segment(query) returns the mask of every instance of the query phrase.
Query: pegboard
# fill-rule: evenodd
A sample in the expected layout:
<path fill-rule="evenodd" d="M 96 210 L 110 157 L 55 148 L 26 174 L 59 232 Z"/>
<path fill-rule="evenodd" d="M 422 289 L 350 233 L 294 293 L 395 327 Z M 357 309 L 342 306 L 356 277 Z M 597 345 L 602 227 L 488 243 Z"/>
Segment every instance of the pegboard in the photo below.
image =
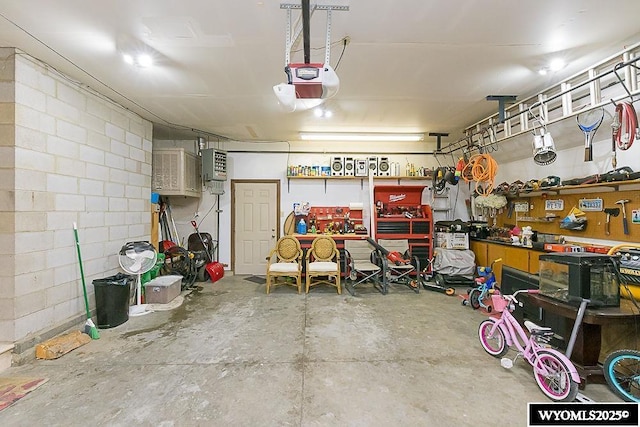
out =
<path fill-rule="evenodd" d="M 543 218 L 548 214 L 556 214 L 558 218 L 549 222 L 518 220 L 517 224 L 520 228 L 527 226 L 540 233 L 558 234 L 577 237 L 630 242 L 640 242 L 640 192 L 636 190 L 625 190 L 625 186 L 621 186 L 619 191 L 613 191 L 617 187 L 594 187 L 594 192 L 590 192 L 588 188 L 583 188 L 584 192 L 573 194 L 562 194 L 562 190 L 558 194 L 548 193 L 526 197 L 514 197 L 509 199 L 510 203 L 529 202 L 529 211 L 525 213 L 518 213 L 518 217 Z M 574 207 L 578 208 L 580 199 L 596 199 L 601 198 L 603 208 L 620 208 L 621 212 L 617 217 L 610 217 L 610 235 L 605 234 L 606 215 L 604 211 L 584 211 L 587 219 L 587 225 L 584 231 L 569 230 L 560 228 L 560 222 L 569 212 Z M 496 226 L 511 226 L 516 225 L 516 211 L 512 210 L 510 219 L 508 214 L 509 209 L 504 209 L 503 213 L 496 216 Z M 564 205 L 562 211 L 545 211 L 545 204 L 548 199 L 563 201 Z M 623 221 L 622 206 L 615 201 L 629 199 L 625 206 L 629 227 L 629 234 L 625 235 L 623 229 Z M 606 192 L 595 192 L 596 190 L 605 188 Z M 636 210 L 636 219 L 632 212 Z"/>

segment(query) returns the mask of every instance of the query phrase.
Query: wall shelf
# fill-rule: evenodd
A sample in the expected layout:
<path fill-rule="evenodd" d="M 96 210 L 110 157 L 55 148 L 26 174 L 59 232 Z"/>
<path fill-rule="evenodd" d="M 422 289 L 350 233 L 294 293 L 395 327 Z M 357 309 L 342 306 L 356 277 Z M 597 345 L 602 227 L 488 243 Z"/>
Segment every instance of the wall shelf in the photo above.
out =
<path fill-rule="evenodd" d="M 516 217 L 516 221 L 519 222 L 523 222 L 544 223 L 550 223 L 555 221 L 559 219 L 558 217 L 552 217 L 548 218 L 540 217 Z"/>
<path fill-rule="evenodd" d="M 528 192 L 521 192 L 517 195 L 506 194 L 506 197 L 511 198 L 537 197 L 545 194 L 550 195 L 577 194 L 597 192 L 612 192 L 621 190 L 630 191 L 640 189 L 640 179 L 634 180 L 596 183 L 592 184 L 572 185 L 551 187 L 539 190 Z"/>
<path fill-rule="evenodd" d="M 364 176 L 287 176 L 287 192 L 290 192 L 290 180 L 322 180 L 324 184 L 324 191 L 326 194 L 327 186 L 327 181 L 343 181 L 347 180 L 351 181 L 360 179 L 361 189 L 364 188 L 364 182 L 368 181 L 368 177 Z M 400 185 L 402 181 L 424 181 L 426 180 L 431 181 L 432 177 L 418 176 L 373 176 L 374 181 L 382 181 L 397 180 L 397 184 Z"/>

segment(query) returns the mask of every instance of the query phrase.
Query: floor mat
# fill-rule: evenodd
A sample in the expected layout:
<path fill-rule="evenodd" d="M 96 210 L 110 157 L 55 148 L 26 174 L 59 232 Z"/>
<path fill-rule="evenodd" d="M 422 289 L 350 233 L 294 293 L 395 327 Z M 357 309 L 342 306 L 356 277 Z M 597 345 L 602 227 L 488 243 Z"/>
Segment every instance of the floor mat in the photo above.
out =
<path fill-rule="evenodd" d="M 16 378 L 0 378 L 0 411 L 8 407 L 49 380 L 46 378 L 32 378 L 18 377 Z"/>
<path fill-rule="evenodd" d="M 266 284 L 266 277 L 264 276 L 250 276 L 244 279 L 245 280 L 258 284 Z"/>

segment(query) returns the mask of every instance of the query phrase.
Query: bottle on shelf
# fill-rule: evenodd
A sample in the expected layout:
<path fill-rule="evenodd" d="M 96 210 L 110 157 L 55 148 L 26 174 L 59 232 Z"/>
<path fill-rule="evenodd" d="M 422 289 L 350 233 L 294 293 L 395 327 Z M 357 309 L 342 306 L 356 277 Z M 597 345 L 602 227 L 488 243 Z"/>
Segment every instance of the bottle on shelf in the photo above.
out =
<path fill-rule="evenodd" d="M 306 234 L 307 232 L 307 225 L 304 219 L 302 218 L 301 218 L 297 226 L 297 233 L 300 234 Z"/>

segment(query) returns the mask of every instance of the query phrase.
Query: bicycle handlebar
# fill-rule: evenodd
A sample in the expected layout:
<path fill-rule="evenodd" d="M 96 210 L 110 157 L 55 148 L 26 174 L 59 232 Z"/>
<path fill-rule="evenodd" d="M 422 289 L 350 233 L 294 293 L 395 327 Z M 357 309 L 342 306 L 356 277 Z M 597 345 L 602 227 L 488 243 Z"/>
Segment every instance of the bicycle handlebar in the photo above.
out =
<path fill-rule="evenodd" d="M 506 299 L 508 299 L 518 303 L 518 301 L 515 296 L 521 293 L 535 294 L 539 294 L 539 289 L 522 289 L 517 291 L 510 295 L 501 295 Z"/>

